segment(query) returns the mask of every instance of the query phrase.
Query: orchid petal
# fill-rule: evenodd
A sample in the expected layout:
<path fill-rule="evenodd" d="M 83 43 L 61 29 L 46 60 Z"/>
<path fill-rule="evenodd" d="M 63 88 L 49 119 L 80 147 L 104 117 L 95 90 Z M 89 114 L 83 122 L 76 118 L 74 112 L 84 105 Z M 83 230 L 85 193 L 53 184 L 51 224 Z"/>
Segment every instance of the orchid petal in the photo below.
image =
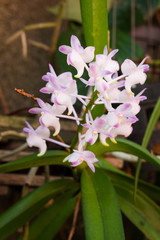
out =
<path fill-rule="evenodd" d="M 101 133 L 100 133 L 100 140 L 103 145 L 108 146 L 109 146 L 106 142 L 106 140 L 107 136 L 105 134 Z"/>
<path fill-rule="evenodd" d="M 38 155 L 39 156 L 41 156 L 46 152 L 47 148 L 45 140 L 41 139 L 39 136 L 35 135 L 29 135 L 26 140 L 28 144 L 29 147 L 34 147 L 32 146 L 37 147 L 38 147 L 40 152 Z"/>
<path fill-rule="evenodd" d="M 112 51 L 108 54 L 108 58 L 112 58 L 119 50 L 120 49 L 116 49 Z"/>
<path fill-rule="evenodd" d="M 135 63 L 129 59 L 127 59 L 122 63 L 121 67 L 121 70 L 123 74 L 129 74 L 137 68 L 135 67 L 137 67 Z"/>
<path fill-rule="evenodd" d="M 56 104 L 59 104 L 67 107 L 68 109 L 68 114 L 69 116 L 72 112 L 72 102 L 70 97 L 66 94 L 62 93 L 57 93 L 59 94 L 55 94 L 57 95 L 53 97 L 55 98 L 51 98 L 51 101 L 56 102 Z"/>
<path fill-rule="evenodd" d="M 77 52 L 73 50 L 72 52 L 68 54 L 67 59 L 68 66 L 69 65 L 71 65 L 76 68 L 77 72 L 76 78 L 77 76 L 77 78 L 82 76 L 84 71 L 84 68 L 85 64 L 82 58 Z"/>
<path fill-rule="evenodd" d="M 40 119 L 41 119 L 41 120 L 44 125 L 44 126 L 49 127 L 53 127 L 55 130 L 54 136 L 56 136 L 60 131 L 60 126 L 59 119 L 55 117 L 55 116 L 48 113 L 46 113 L 42 115 Z"/>
<path fill-rule="evenodd" d="M 80 42 L 78 38 L 74 35 L 72 35 L 71 38 L 71 47 L 78 52 L 79 52 L 80 54 L 83 49 L 83 47 L 82 47 Z"/>
<path fill-rule="evenodd" d="M 103 52 L 103 54 L 107 56 L 108 53 L 107 46 L 105 46 Z"/>
<path fill-rule="evenodd" d="M 49 69 L 50 71 L 53 75 L 54 76 L 56 77 L 56 74 L 51 64 L 49 64 Z"/>
<path fill-rule="evenodd" d="M 87 63 L 91 62 L 94 58 L 94 54 L 95 48 L 93 47 L 88 47 L 84 49 L 83 54 L 81 54 L 82 57 L 85 63 Z"/>
<path fill-rule="evenodd" d="M 35 108 L 37 107 L 29 109 L 29 111 L 28 112 L 32 114 L 39 114 L 43 111 L 42 110 L 41 108 Z"/>
<path fill-rule="evenodd" d="M 137 72 L 133 73 L 127 77 L 126 78 L 125 85 L 125 89 L 126 89 L 128 93 L 132 93 L 131 88 L 133 85 L 140 83 L 141 85 L 144 84 L 145 81 L 147 77 L 146 74 L 141 71 L 135 71 Z"/>
<path fill-rule="evenodd" d="M 59 47 L 59 51 L 65 54 L 67 54 L 71 52 L 72 50 L 72 48 L 68 46 L 64 45 L 63 45 Z"/>
<path fill-rule="evenodd" d="M 50 135 L 50 130 L 46 127 L 42 126 L 40 126 L 35 130 L 35 134 L 36 134 L 41 137 L 44 138 L 48 138 Z"/>

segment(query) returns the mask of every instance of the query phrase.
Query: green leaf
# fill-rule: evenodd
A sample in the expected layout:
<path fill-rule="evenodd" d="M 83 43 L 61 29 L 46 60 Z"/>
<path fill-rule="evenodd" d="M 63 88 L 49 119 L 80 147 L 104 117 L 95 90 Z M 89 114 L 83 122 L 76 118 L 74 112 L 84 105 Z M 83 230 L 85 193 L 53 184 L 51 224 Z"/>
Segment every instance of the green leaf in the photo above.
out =
<path fill-rule="evenodd" d="M 120 30 L 117 30 L 116 33 L 116 48 L 120 50 L 119 51 L 116 55 L 116 59 L 121 63 L 127 58 L 132 58 L 132 48 L 131 37 L 128 35 L 129 34 Z M 142 48 L 135 42 L 135 58 L 142 58 L 144 56 L 144 52 Z M 111 43 L 112 41 L 112 31 L 111 33 Z"/>
<path fill-rule="evenodd" d="M 51 182 L 48 183 L 37 189 L 23 198 L 0 216 L 0 226 L 1 240 L 6 239 L 6 237 L 13 233 L 14 232 L 25 223 L 31 219 L 44 205 L 46 203 L 55 195 L 59 193 L 78 186 L 79 185 L 75 182 L 76 181 L 63 179 L 64 180 L 58 180 Z"/>
<path fill-rule="evenodd" d="M 160 116 L 160 98 L 159 98 L 157 103 L 153 111 L 145 132 L 145 134 L 142 142 L 142 146 L 146 148 L 147 146 L 153 131 L 158 120 Z M 136 170 L 135 179 L 135 191 L 134 196 L 136 199 L 136 193 L 138 184 L 138 180 L 140 172 L 142 161 L 142 159 L 138 159 L 138 162 Z"/>
<path fill-rule="evenodd" d="M 118 169 L 113 166 L 103 158 L 101 157 L 99 157 L 98 160 L 99 160 L 98 164 L 99 166 L 107 171 L 107 175 L 111 180 L 113 184 L 119 182 L 122 186 L 127 184 L 128 183 L 134 187 L 134 177 L 133 177 Z M 143 192 L 153 200 L 159 203 L 160 203 L 160 188 L 151 184 L 144 182 L 146 181 L 139 180 L 138 183 L 139 189 Z"/>
<path fill-rule="evenodd" d="M 129 187 L 123 186 L 117 181 L 116 185 L 115 183 L 115 188 L 117 192 L 121 208 L 124 214 L 151 240 L 159 240 L 160 238 L 160 223 L 159 225 L 160 219 L 160 210 L 159 206 L 154 203 L 153 201 L 140 191 L 138 189 L 137 194 L 136 201 L 134 201 L 133 195 L 134 191 L 134 187 L 130 184 L 128 183 Z"/>
<path fill-rule="evenodd" d="M 39 217 L 32 223 L 29 229 L 29 236 L 28 240 L 36 240 L 43 239 L 47 240 L 55 238 L 54 237 L 63 225 L 64 223 L 71 214 L 73 212 L 76 202 L 77 196 L 74 196 L 77 190 L 78 190 L 77 187 L 76 187 L 71 190 L 63 194 L 58 198 L 57 198 L 53 204 L 41 213 Z M 23 239 L 21 237 L 19 240 Z"/>
<path fill-rule="evenodd" d="M 118 194 L 118 198 L 123 212 L 146 236 L 150 237 L 149 239 L 155 240 L 159 240 L 160 226 L 159 228 L 160 209 L 146 194 L 150 196 L 153 199 L 160 201 L 160 189 L 157 187 L 144 182 L 145 181 L 139 181 L 139 189 L 141 189 L 137 191 L 137 197 L 135 202 L 133 197 L 134 189 L 134 178 L 117 169 L 111 165 L 103 158 L 99 158 L 99 165 L 103 168 L 107 170 L 107 175 L 111 180 Z"/>
<path fill-rule="evenodd" d="M 91 112 L 92 114 L 93 119 L 96 119 L 94 118 L 99 117 L 103 115 L 105 111 L 105 108 L 103 104 L 99 104 L 101 105 L 96 105 Z"/>
<path fill-rule="evenodd" d="M 112 142 L 109 140 L 106 142 L 110 145 L 107 147 L 101 144 L 101 142 L 97 142 L 96 144 L 88 146 L 87 149 L 94 152 L 96 155 L 97 156 L 103 155 L 104 153 L 109 152 L 118 151 L 122 152 L 129 153 L 145 160 L 157 167 L 160 168 L 160 159 L 158 159 L 155 155 L 151 155 L 148 150 L 147 150 L 143 147 L 129 140 L 118 138 L 116 138 L 117 143 L 116 144 Z M 97 150 L 98 148 L 98 152 Z"/>
<path fill-rule="evenodd" d="M 52 165 L 64 165 L 69 166 L 68 162 L 63 163 L 64 158 L 68 155 L 68 153 L 64 151 L 61 151 L 55 150 L 53 151 L 47 151 L 43 156 L 39 157 L 38 158 L 37 154 L 33 154 L 19 159 L 12 162 L 7 163 L 2 165 L 0 165 L 0 173 L 5 172 L 9 172 L 13 171 L 18 170 L 35 167 L 39 166 Z"/>
<path fill-rule="evenodd" d="M 155 106 L 150 119 L 146 129 L 145 134 L 143 139 L 142 144 L 143 147 L 147 147 L 149 141 L 153 131 L 157 122 L 160 117 L 160 96 Z"/>
<path fill-rule="evenodd" d="M 108 45 L 108 25 L 107 6 L 107 1 L 105 0 L 100 0 L 102 1 L 96 0 L 80 0 L 81 10 L 82 20 L 85 38 L 87 46 L 95 46 L 96 50 L 96 53 L 102 53 L 105 45 Z"/>
<path fill-rule="evenodd" d="M 131 13 L 132 9 L 131 8 L 131 4 L 132 0 L 120 0 L 115 3 L 117 3 L 116 12 L 116 20 L 117 18 L 116 25 L 116 29 L 121 30 L 125 32 L 129 32 L 131 29 Z M 145 0 L 139 0 L 141 1 L 137 1 L 135 5 L 135 24 L 136 26 L 141 25 L 145 22 L 148 16 L 148 2 Z M 113 13 L 113 8 L 112 8 L 108 16 L 109 27 L 111 30 L 112 25 Z M 154 9 L 157 5 L 158 4 L 158 0 L 153 0 L 149 3 L 151 4 L 150 7 L 154 13 Z"/>
<path fill-rule="evenodd" d="M 124 239 L 124 236 L 121 216 L 119 207 L 115 192 L 111 184 L 103 170 L 97 168 L 94 174 L 88 168 L 88 171 L 85 169 L 82 174 L 81 180 L 82 202 L 82 206 L 83 214 L 85 229 L 86 240 L 114 240 L 112 239 L 120 240 Z"/>

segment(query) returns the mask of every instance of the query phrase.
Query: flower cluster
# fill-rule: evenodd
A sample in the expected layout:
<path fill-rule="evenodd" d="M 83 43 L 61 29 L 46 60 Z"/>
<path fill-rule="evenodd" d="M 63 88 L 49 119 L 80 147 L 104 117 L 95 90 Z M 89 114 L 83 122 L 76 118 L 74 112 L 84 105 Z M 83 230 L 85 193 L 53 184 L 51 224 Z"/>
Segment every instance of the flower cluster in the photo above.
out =
<path fill-rule="evenodd" d="M 74 105 L 77 99 L 82 102 L 85 108 L 90 97 L 81 95 L 78 94 L 77 85 L 70 72 L 63 73 L 57 76 L 52 66 L 49 65 L 50 72 L 49 72 L 41 78 L 47 83 L 40 91 L 46 94 L 51 94 L 51 104 L 43 102 L 39 97 L 37 100 L 39 107 L 30 109 L 29 112 L 33 114 L 40 114 L 39 123 L 40 121 L 40 126 L 35 130 L 27 123 L 28 128 L 24 128 L 24 132 L 28 134 L 27 140 L 28 146 L 37 146 L 40 150 L 39 155 L 43 155 L 46 151 L 46 140 L 60 145 L 69 148 L 70 146 L 50 138 L 50 127 L 53 127 L 55 131 L 54 136 L 60 133 L 60 118 L 66 118 L 77 121 L 76 122 L 78 126 L 80 124 L 87 129 L 84 135 L 79 133 L 79 141 L 78 150 L 74 149 L 72 153 L 64 160 L 71 162 L 72 166 L 76 166 L 85 161 L 93 172 L 95 169 L 93 163 L 98 161 L 93 153 L 90 151 L 85 150 L 86 143 L 94 144 L 97 140 L 99 138 L 103 145 L 107 145 L 106 139 L 108 138 L 112 141 L 116 143 L 115 139 L 118 135 L 122 135 L 128 137 L 131 133 L 133 129 L 132 124 L 138 121 L 137 115 L 140 110 L 140 102 L 146 99 L 146 97 L 142 95 L 145 89 L 135 96 L 131 88 L 136 84 L 144 84 L 147 77 L 145 72 L 149 70 L 149 66 L 145 63 L 146 57 L 138 66 L 132 61 L 127 59 L 122 63 L 121 68 L 118 62 L 112 59 L 118 51 L 117 49 L 112 51 L 108 54 L 107 47 L 104 48 L 103 54 L 94 55 L 95 49 L 94 47 L 88 47 L 84 49 L 76 36 L 71 36 L 71 46 L 64 45 L 59 47 L 59 51 L 67 55 L 67 61 L 68 65 L 72 65 L 77 71 L 77 75 L 73 76 L 83 82 L 85 86 L 92 86 L 93 91 L 97 91 L 97 97 L 91 109 L 85 114 L 86 123 L 81 124 L 81 119 L 78 116 L 73 105 Z M 102 116 L 93 119 L 92 112 L 94 105 L 103 104 L 106 110 Z M 82 78 L 84 71 L 88 72 L 89 79 L 87 80 Z M 64 115 L 66 109 L 68 114 Z M 117 76 L 120 71 L 121 75 Z"/>

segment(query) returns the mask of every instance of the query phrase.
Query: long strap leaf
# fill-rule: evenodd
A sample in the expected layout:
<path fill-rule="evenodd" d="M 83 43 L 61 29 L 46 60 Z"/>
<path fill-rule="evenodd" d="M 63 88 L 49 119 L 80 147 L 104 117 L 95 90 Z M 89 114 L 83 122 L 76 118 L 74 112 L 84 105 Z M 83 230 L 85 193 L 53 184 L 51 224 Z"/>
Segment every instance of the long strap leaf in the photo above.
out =
<path fill-rule="evenodd" d="M 83 214 L 85 229 L 86 240 L 114 240 L 112 239 L 120 240 L 124 240 L 124 236 L 121 216 L 119 207 L 116 194 L 113 187 L 104 171 L 100 169 L 96 168 L 95 174 L 88 170 L 85 169 L 82 174 L 81 182 L 82 200 L 82 204 Z"/>
<path fill-rule="evenodd" d="M 145 133 L 142 143 L 142 146 L 146 148 L 148 144 L 153 131 L 158 120 L 160 116 L 160 98 L 159 98 L 157 103 L 153 111 L 150 119 L 146 130 Z M 135 182 L 134 197 L 136 200 L 136 194 L 138 183 L 139 176 L 142 163 L 142 159 L 139 158 L 138 160 L 135 176 Z"/>
<path fill-rule="evenodd" d="M 1 240 L 5 239 L 11 234 L 14 232 L 25 223 L 31 219 L 55 194 L 58 194 L 65 191 L 78 186 L 78 185 L 75 181 L 69 180 L 55 180 L 57 181 L 50 182 L 37 189 L 23 198 L 0 216 L 0 238 Z"/>

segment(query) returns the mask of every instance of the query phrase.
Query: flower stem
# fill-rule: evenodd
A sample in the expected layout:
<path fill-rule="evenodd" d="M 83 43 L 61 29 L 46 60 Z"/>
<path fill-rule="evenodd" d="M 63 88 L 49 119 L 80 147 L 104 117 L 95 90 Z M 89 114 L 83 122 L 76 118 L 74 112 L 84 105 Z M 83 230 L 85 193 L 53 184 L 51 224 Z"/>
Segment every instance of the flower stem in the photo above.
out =
<path fill-rule="evenodd" d="M 98 92 L 96 91 L 94 92 L 93 93 L 91 97 L 91 100 L 90 101 L 86 107 L 86 108 L 82 117 L 82 119 L 81 124 L 84 124 L 86 120 L 86 115 L 89 109 L 90 111 L 92 107 L 97 98 L 97 94 Z M 82 125 L 79 125 L 78 128 L 76 135 L 73 140 L 71 144 L 71 149 L 73 150 L 76 145 L 78 141 L 78 133 L 81 133 L 83 129 L 83 126 Z"/>

